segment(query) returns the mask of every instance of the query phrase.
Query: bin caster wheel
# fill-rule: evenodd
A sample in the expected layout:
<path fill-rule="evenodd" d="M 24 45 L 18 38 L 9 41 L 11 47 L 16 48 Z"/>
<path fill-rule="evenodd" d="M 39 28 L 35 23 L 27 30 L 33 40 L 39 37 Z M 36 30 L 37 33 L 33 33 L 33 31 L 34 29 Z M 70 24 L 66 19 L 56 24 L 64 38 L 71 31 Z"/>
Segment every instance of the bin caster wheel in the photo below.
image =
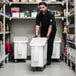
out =
<path fill-rule="evenodd" d="M 43 71 L 43 67 L 38 67 L 38 71 Z"/>
<path fill-rule="evenodd" d="M 46 67 L 46 65 L 44 65 L 43 69 L 47 68 Z"/>
<path fill-rule="evenodd" d="M 36 71 L 36 68 L 34 67 L 31 68 L 32 71 Z"/>
<path fill-rule="evenodd" d="M 17 59 L 15 59 L 14 61 L 16 64 L 17 60 Z"/>
<path fill-rule="evenodd" d="M 42 71 L 43 71 L 43 68 L 39 69 Z"/>

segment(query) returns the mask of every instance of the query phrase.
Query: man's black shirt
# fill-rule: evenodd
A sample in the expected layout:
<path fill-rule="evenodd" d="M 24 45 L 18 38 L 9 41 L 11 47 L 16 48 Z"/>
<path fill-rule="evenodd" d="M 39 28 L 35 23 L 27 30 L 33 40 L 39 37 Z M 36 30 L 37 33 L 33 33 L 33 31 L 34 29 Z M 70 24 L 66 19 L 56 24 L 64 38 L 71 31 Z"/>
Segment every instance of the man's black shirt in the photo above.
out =
<path fill-rule="evenodd" d="M 52 32 L 55 31 L 56 31 L 56 24 L 54 14 L 51 10 L 47 10 L 46 14 L 43 15 L 41 12 L 38 13 L 36 19 L 36 25 L 39 25 L 40 27 L 40 32 L 46 34 L 47 34 L 49 26 L 52 26 Z M 41 26 L 40 24 L 41 22 Z"/>

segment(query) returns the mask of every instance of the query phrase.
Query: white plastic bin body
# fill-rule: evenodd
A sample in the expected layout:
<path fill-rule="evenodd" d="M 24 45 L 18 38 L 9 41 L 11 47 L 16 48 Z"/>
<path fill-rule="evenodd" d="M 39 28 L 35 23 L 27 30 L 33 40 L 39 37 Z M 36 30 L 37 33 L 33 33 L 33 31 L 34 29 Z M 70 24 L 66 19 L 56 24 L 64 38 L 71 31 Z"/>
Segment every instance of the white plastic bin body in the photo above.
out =
<path fill-rule="evenodd" d="M 34 67 L 44 67 L 45 63 L 46 65 L 47 57 L 47 38 L 33 38 L 31 41 L 30 45 L 31 47 L 31 66 Z"/>
<path fill-rule="evenodd" d="M 53 50 L 52 59 L 60 59 L 60 50 L 61 40 L 56 40 L 54 41 Z"/>
<path fill-rule="evenodd" d="M 14 40 L 14 59 L 27 59 L 27 46 L 28 38 L 26 37 L 15 37 Z"/>

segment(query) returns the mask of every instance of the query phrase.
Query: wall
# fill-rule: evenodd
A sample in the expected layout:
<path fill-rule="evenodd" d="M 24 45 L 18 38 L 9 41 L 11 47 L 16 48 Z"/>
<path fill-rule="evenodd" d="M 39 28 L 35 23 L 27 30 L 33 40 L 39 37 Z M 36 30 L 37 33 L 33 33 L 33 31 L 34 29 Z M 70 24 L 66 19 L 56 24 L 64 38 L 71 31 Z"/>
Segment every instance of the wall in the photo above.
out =
<path fill-rule="evenodd" d="M 31 39 L 35 36 L 35 20 L 28 20 L 22 19 L 24 20 L 12 20 L 11 23 L 11 43 L 13 43 L 13 40 L 15 36 L 26 36 L 30 39 L 29 40 L 30 43 Z M 57 36 L 61 38 L 62 38 L 62 31 L 63 27 L 62 22 L 61 20 L 56 20 L 57 26 Z M 28 57 L 30 54 L 30 46 L 29 46 L 28 47 Z M 29 44 L 28 42 L 28 46 Z"/>

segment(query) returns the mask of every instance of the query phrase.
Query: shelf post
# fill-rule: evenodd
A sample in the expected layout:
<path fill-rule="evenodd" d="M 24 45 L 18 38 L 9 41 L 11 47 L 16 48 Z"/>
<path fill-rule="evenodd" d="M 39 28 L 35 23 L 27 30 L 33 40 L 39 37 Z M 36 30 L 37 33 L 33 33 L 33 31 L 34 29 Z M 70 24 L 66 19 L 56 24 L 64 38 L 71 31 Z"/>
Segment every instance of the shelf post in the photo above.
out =
<path fill-rule="evenodd" d="M 3 15 L 4 13 L 3 22 L 3 57 L 5 57 L 5 4 L 3 7 Z M 5 64 L 5 58 L 3 61 L 3 64 Z M 6 1 L 4 0 L 3 0 L 4 2 Z"/>
<path fill-rule="evenodd" d="M 74 0 L 74 15 L 75 15 L 74 19 L 75 25 L 75 48 L 76 46 L 76 0 Z"/>

